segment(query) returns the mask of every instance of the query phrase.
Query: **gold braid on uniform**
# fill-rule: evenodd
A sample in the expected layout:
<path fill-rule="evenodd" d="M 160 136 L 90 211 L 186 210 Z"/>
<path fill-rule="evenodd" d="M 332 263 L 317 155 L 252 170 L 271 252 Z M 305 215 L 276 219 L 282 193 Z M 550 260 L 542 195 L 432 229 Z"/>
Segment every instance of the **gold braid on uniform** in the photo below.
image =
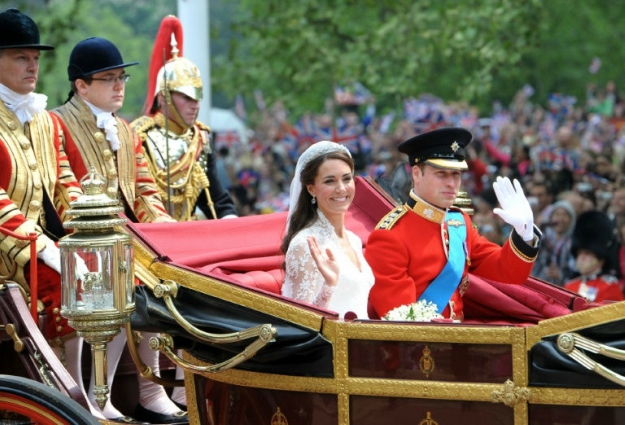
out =
<path fill-rule="evenodd" d="M 216 218 L 208 190 L 210 185 L 207 177 L 199 161 L 196 161 L 197 149 L 199 145 L 199 134 L 191 128 L 180 135 L 168 131 L 168 137 L 165 128 L 165 117 L 161 114 L 157 114 L 154 118 L 145 117 L 136 123 L 135 130 L 140 136 L 144 145 L 148 151 L 147 159 L 149 169 L 155 181 L 164 203 L 168 201 L 168 183 L 167 170 L 159 167 L 155 160 L 155 155 L 146 139 L 149 130 L 158 131 L 163 138 L 176 139 L 183 139 L 187 141 L 187 151 L 175 162 L 170 164 L 169 175 L 170 186 L 169 201 L 171 207 L 170 216 L 179 221 L 187 221 L 195 219 L 194 211 L 196 202 L 201 192 L 206 190 L 211 210 Z"/>

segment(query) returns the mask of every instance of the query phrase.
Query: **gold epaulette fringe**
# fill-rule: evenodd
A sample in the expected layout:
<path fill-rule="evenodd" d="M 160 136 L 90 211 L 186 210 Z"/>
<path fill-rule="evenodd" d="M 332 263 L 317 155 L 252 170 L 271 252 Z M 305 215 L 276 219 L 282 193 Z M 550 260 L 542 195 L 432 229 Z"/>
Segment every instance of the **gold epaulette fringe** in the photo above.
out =
<path fill-rule="evenodd" d="M 201 122 L 197 121 L 196 122 L 195 124 L 202 130 L 206 131 L 211 132 L 211 130 L 209 126 Z"/>
<path fill-rule="evenodd" d="M 397 207 L 393 210 L 385 215 L 379 223 L 377 224 L 376 229 L 381 229 L 390 230 L 404 214 L 408 211 L 404 205 Z"/>
<path fill-rule="evenodd" d="M 141 139 L 144 140 L 146 136 L 148 130 L 155 126 L 155 122 L 153 117 L 147 116 L 142 116 L 131 123 L 131 127 L 136 134 L 138 134 Z"/>

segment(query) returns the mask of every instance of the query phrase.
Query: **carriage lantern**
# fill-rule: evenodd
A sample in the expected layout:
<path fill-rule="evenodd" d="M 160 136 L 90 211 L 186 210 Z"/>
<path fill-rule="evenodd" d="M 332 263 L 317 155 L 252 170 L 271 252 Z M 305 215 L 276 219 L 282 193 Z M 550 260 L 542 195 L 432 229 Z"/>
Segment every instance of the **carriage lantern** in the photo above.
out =
<path fill-rule="evenodd" d="M 70 326 L 91 345 L 93 364 L 95 375 L 95 394 L 98 405 L 103 408 L 107 400 L 109 391 L 107 383 L 107 344 L 120 332 L 120 328 L 130 321 L 130 316 L 135 308 L 133 254 L 132 237 L 119 229 L 127 221 L 119 215 L 123 210 L 118 201 L 107 195 L 107 181 L 93 169 L 80 181 L 84 194 L 70 204 L 70 210 L 66 213 L 74 217 L 63 224 L 66 229 L 74 229 L 73 233 L 62 238 L 59 243 L 61 253 L 62 287 L 61 315 L 67 319 Z"/>

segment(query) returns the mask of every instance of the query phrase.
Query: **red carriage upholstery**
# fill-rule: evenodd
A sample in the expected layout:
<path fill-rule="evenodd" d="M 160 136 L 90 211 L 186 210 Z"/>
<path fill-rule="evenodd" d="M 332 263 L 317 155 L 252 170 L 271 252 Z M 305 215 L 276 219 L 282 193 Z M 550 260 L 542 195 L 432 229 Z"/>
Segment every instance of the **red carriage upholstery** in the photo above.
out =
<path fill-rule="evenodd" d="M 130 230 L 155 252 L 160 260 L 178 266 L 188 268 L 206 275 L 244 286 L 262 290 L 280 296 L 283 274 L 282 265 L 284 258 L 280 250 L 280 244 L 285 232 L 286 212 L 263 215 L 251 216 L 216 221 L 212 220 L 172 223 L 128 224 Z M 356 177 L 356 196 L 347 215 L 346 227 L 358 235 L 363 242 L 363 249 L 369 234 L 378 222 L 393 206 L 392 202 L 375 188 L 375 184 L 368 180 Z"/>
<path fill-rule="evenodd" d="M 207 276 L 235 284 L 267 292 L 279 297 L 283 278 L 282 264 L 284 260 L 279 248 L 285 230 L 286 212 L 243 217 L 235 219 L 213 220 L 174 223 L 129 224 L 130 229 L 155 252 L 161 261 L 193 270 Z M 531 277 L 524 285 L 512 285 L 484 280 L 472 275 L 469 288 L 465 296 L 465 320 L 469 323 L 531 324 L 543 319 L 567 314 L 590 306 L 584 299 L 568 291 Z M 357 177 L 356 197 L 347 216 L 346 227 L 360 236 L 364 248 L 369 234 L 378 222 L 393 206 L 392 202 L 380 193 L 373 183 Z M 314 308 L 331 316 L 335 313 L 321 309 Z"/>

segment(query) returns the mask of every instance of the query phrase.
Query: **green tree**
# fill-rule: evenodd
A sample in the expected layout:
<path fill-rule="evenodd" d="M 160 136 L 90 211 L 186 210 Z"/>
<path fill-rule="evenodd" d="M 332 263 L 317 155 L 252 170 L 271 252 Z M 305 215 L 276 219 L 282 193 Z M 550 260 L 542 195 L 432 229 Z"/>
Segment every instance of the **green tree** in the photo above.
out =
<path fill-rule="evenodd" d="M 270 100 L 280 98 L 292 107 L 303 109 L 319 109 L 325 98 L 331 95 L 334 85 L 357 81 L 374 90 L 379 105 L 389 107 L 397 105 L 404 97 L 426 92 L 472 101 L 488 96 L 494 79 L 500 70 L 517 65 L 523 55 L 535 43 L 544 2 L 533 0 L 521 2 L 513 0 L 301 0 L 290 2 L 275 0 L 240 0 L 240 9 L 234 26 L 241 36 L 232 39 L 231 48 L 227 56 L 215 59 L 214 83 L 232 94 L 239 92 L 249 93 L 256 88 L 261 89 Z"/>
<path fill-rule="evenodd" d="M 399 107 L 403 98 L 429 92 L 449 100 L 466 100 L 479 105 L 486 114 L 494 98 L 507 104 L 518 89 L 528 82 L 535 88 L 534 102 L 544 104 L 550 92 L 562 92 L 576 96 L 583 103 L 586 83 L 596 83 L 600 87 L 610 80 L 622 85 L 622 64 L 625 59 L 625 45 L 621 42 L 625 9 L 605 0 L 572 3 L 566 0 L 302 0 L 285 2 L 277 0 L 210 0 L 213 101 L 220 106 L 229 107 L 236 94 L 243 93 L 250 102 L 253 89 L 261 88 L 268 102 L 282 98 L 296 115 L 308 109 L 320 111 L 326 98 L 331 96 L 334 85 L 358 80 L 374 91 L 380 110 Z M 139 115 L 146 94 L 148 66 L 155 34 L 161 19 L 168 14 L 175 14 L 177 3 L 170 0 L 13 0 L 5 7 L 17 7 L 34 18 L 39 25 L 43 42 L 55 45 L 57 50 L 43 53 L 38 91 L 49 95 L 49 106 L 53 107 L 65 100 L 69 87 L 66 70 L 69 53 L 76 42 L 93 35 L 108 38 L 117 44 L 127 61 L 139 60 L 141 64 L 128 70 L 132 77 L 127 86 L 127 99 L 121 113 L 129 119 Z M 589 74 L 588 66 L 595 55 L 603 61 L 597 74 Z M 193 43 L 186 39 L 185 49 L 193 49 Z"/>
<path fill-rule="evenodd" d="M 605 0 L 596 0 L 592 2 L 577 2 L 573 3 L 565 0 L 551 0 L 544 3 L 543 18 L 535 47 L 527 52 L 517 66 L 504 70 L 494 82 L 491 96 L 497 95 L 503 101 L 508 101 L 516 90 L 527 82 L 537 90 L 534 101 L 544 105 L 549 93 L 558 92 L 576 96 L 579 105 L 584 103 L 586 85 L 591 83 L 603 88 L 608 80 L 623 84 L 623 63 L 625 59 L 625 46 L 621 41 L 625 36 L 625 29 L 621 24 L 625 18 L 625 9 Z M 589 65 L 594 57 L 601 58 L 602 66 L 595 74 L 589 73 Z"/>

